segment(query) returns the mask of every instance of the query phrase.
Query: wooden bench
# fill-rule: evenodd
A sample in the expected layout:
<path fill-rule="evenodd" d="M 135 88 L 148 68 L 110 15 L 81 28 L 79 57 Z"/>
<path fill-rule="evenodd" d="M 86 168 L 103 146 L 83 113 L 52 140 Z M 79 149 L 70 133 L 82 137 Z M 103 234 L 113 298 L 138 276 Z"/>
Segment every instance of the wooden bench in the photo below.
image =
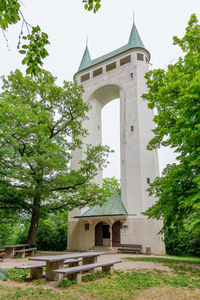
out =
<path fill-rule="evenodd" d="M 112 274 L 114 269 L 113 266 L 117 263 L 121 263 L 121 261 L 103 261 L 105 262 L 101 262 L 90 264 L 73 267 L 71 267 L 64 269 L 53 270 L 54 273 L 58 273 L 60 274 L 67 275 L 68 279 L 72 280 L 72 279 L 76 281 L 76 283 L 81 283 L 82 281 L 82 272 L 97 269 L 95 268 L 101 267 L 102 269 L 102 271 L 109 272 L 107 273 Z"/>
<path fill-rule="evenodd" d="M 43 269 L 41 268 L 46 267 L 46 264 L 39 264 L 37 265 L 30 265 L 15 267 L 15 269 L 22 269 L 26 270 L 30 269 L 30 278 L 33 279 L 41 279 L 43 275 Z"/>
<path fill-rule="evenodd" d="M 15 269 L 20 269 L 29 270 L 30 268 L 30 278 L 33 279 L 41 279 L 43 276 L 43 267 L 46 267 L 46 263 L 42 264 L 34 265 L 27 265 L 15 267 Z M 68 259 L 64 261 L 64 265 L 65 264 L 69 265 L 69 267 L 77 266 L 82 259 Z"/>
<path fill-rule="evenodd" d="M 80 261 L 81 262 L 82 262 L 82 258 L 78 258 L 80 259 L 68 259 L 64 261 L 64 264 L 66 264 L 70 267 L 78 266 Z"/>
<path fill-rule="evenodd" d="M 137 253 L 135 254 L 141 253 L 142 249 L 142 245 L 125 244 L 124 244 L 121 244 L 119 249 L 118 247 L 118 253 Z"/>
<path fill-rule="evenodd" d="M 25 258 L 26 254 L 31 253 L 28 255 L 34 255 L 34 251 L 38 249 L 36 247 L 34 248 L 30 248 L 19 250 L 15 250 L 15 254 L 17 254 L 21 255 L 21 258 Z"/>

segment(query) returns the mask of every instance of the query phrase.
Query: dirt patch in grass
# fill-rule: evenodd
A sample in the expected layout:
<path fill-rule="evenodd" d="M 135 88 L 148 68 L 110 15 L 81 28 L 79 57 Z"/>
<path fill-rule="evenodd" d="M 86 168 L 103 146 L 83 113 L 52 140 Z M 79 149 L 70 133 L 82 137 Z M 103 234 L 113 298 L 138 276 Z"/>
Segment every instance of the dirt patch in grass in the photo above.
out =
<path fill-rule="evenodd" d="M 132 299 L 139 300 L 196 300 L 200 299 L 200 291 L 196 289 L 197 290 L 190 290 L 186 288 L 177 288 L 169 286 L 165 287 L 155 287 L 138 293 L 136 297 Z"/>

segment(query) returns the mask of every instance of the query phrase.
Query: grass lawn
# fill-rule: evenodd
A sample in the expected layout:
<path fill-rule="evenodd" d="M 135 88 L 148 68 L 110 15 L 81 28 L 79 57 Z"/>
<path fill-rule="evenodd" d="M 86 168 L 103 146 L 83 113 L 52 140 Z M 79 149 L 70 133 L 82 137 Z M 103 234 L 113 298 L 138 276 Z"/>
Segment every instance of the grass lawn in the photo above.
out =
<path fill-rule="evenodd" d="M 58 284 L 54 282 L 47 282 L 42 280 L 28 281 L 27 278 L 29 271 L 10 269 L 8 281 L 0 281 L 0 300 L 29 299 L 66 299 L 75 300 L 84 299 L 82 300 L 96 299 L 100 300 L 107 299 L 128 300 L 135 299 L 139 300 L 158 299 L 200 299 L 200 269 L 195 267 L 194 260 L 197 260 L 196 264 L 200 264 L 200 259 L 194 257 L 188 266 L 188 261 L 191 258 L 184 258 L 184 262 L 187 262 L 187 265 L 183 265 L 183 258 L 180 259 L 176 258 L 175 259 L 156 257 L 148 257 L 148 261 L 167 264 L 170 268 L 170 272 L 155 270 L 131 270 L 128 272 L 117 271 L 111 276 L 101 272 L 86 276 L 83 283 L 78 285 L 65 279 Z M 137 260 L 143 261 L 147 257 L 137 257 Z M 136 257 L 126 258 L 127 259 L 136 260 Z"/>
<path fill-rule="evenodd" d="M 200 264 L 200 257 L 179 257 L 175 256 L 163 257 L 146 257 L 140 256 L 142 257 L 128 257 L 124 258 L 124 260 L 139 261 L 151 262 L 160 263 L 174 264 L 175 263 L 183 263 L 196 264 Z"/>

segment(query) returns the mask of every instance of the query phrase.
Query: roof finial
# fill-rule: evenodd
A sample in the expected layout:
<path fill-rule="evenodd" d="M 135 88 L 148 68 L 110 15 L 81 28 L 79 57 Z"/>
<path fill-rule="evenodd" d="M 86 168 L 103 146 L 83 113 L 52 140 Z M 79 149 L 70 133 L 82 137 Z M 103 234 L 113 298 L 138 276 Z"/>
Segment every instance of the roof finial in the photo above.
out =
<path fill-rule="evenodd" d="M 135 15 L 133 10 L 133 24 L 135 24 Z"/>
<path fill-rule="evenodd" d="M 86 46 L 88 46 L 88 35 L 86 38 Z"/>

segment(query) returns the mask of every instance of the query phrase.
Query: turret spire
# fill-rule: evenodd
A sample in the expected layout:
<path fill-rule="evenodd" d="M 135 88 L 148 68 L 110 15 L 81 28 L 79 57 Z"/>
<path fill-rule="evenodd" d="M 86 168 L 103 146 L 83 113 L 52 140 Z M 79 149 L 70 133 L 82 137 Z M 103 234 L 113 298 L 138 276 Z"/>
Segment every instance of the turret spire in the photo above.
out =
<path fill-rule="evenodd" d="M 128 43 L 128 47 L 129 46 L 132 48 L 138 47 L 140 48 L 144 48 L 144 46 L 138 32 L 135 24 L 134 15 L 133 16 L 133 24 L 129 39 Z"/>
<path fill-rule="evenodd" d="M 134 10 L 133 13 L 133 24 L 135 24 L 135 19 Z"/>
<path fill-rule="evenodd" d="M 89 52 L 88 47 L 87 43 L 88 45 L 88 38 L 86 41 L 86 47 L 81 61 L 78 71 L 79 71 L 86 68 L 90 65 L 91 61 L 90 53 Z"/>

